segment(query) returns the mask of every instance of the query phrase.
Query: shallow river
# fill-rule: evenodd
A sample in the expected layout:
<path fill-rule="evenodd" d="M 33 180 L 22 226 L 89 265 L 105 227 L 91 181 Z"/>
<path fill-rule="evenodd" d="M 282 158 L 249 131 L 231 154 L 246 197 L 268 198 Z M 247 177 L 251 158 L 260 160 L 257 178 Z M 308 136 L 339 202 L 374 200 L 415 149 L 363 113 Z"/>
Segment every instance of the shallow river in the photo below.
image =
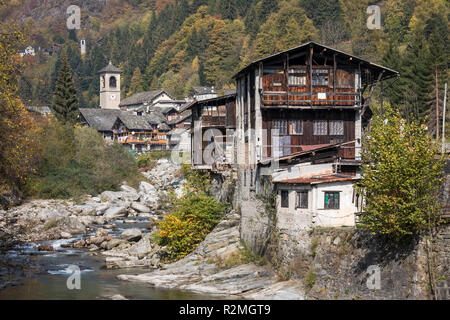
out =
<path fill-rule="evenodd" d="M 0 291 L 0 300 L 6 299 L 108 299 L 113 296 L 119 294 L 129 299 L 215 299 L 212 297 L 175 290 L 166 290 L 156 289 L 144 284 L 126 282 L 115 279 L 118 274 L 138 274 L 150 271 L 141 268 L 114 270 L 107 269 L 102 256 L 92 256 L 84 249 L 61 248 L 61 244 L 72 242 L 74 239 L 41 242 L 53 245 L 54 252 L 41 252 L 36 249 L 39 244 L 30 243 L 22 245 L 8 252 L 2 257 L 2 261 L 8 261 L 22 270 L 15 273 L 22 275 L 20 280 Z M 66 268 L 71 265 L 77 265 L 81 271 L 81 289 L 68 290 L 67 281 L 71 274 Z M 148 221 L 135 219 L 135 223 L 125 223 L 121 220 L 114 223 L 118 226 L 111 234 L 118 236 L 124 229 L 131 228 L 146 229 Z"/>

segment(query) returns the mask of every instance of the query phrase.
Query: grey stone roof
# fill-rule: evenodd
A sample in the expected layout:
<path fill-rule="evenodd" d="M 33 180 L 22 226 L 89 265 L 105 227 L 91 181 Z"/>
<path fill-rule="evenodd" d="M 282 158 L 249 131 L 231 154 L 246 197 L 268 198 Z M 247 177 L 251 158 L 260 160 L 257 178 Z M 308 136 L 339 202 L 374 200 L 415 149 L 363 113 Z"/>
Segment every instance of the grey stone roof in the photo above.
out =
<path fill-rule="evenodd" d="M 196 86 L 195 86 L 192 88 L 195 94 L 198 95 L 208 94 L 212 94 L 216 93 L 216 90 L 215 92 L 214 87 Z"/>
<path fill-rule="evenodd" d="M 167 121 L 166 117 L 164 115 L 160 110 L 156 110 L 156 108 L 151 110 L 150 111 L 147 115 L 146 113 L 145 116 L 151 124 L 159 124 Z"/>
<path fill-rule="evenodd" d="M 134 94 L 127 98 L 121 101 L 120 105 L 122 106 L 137 105 L 147 103 L 152 101 L 158 96 L 163 93 L 164 93 L 168 94 L 164 91 L 162 90 L 152 90 L 154 91 L 150 91 L 142 92 Z"/>
<path fill-rule="evenodd" d="M 108 65 L 104 68 L 99 71 L 98 73 L 121 73 L 122 71 L 113 65 L 112 66 L 111 60 Z"/>
<path fill-rule="evenodd" d="M 127 114 L 124 112 L 118 117 L 126 127 L 129 130 L 152 130 L 152 127 L 148 121 L 143 116 L 139 116 L 132 114 Z"/>
<path fill-rule="evenodd" d="M 236 94 L 236 89 L 224 89 L 224 96 Z"/>
<path fill-rule="evenodd" d="M 79 109 L 81 114 L 86 121 L 89 126 L 99 131 L 112 131 L 115 121 L 116 123 L 117 118 L 123 111 L 119 110 L 99 109 L 93 108 L 85 109 L 81 108 L 83 109 Z"/>
<path fill-rule="evenodd" d="M 166 123 L 162 123 L 158 125 L 158 129 L 161 131 L 170 131 L 171 129 Z"/>

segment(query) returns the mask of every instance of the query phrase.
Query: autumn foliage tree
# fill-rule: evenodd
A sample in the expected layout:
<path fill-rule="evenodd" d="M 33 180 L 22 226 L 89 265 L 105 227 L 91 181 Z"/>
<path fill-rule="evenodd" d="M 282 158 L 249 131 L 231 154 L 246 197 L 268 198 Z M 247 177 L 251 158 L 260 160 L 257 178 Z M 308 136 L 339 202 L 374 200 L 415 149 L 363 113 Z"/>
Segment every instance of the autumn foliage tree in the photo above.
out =
<path fill-rule="evenodd" d="M 361 226 L 376 234 L 386 235 L 395 239 L 399 240 L 407 236 L 429 230 L 436 221 L 436 217 L 439 211 L 438 191 L 442 183 L 443 165 L 442 158 L 437 157 L 438 147 L 427 133 L 427 127 L 415 120 L 408 122 L 400 117 L 400 113 L 389 108 L 383 116 L 376 115 L 372 121 L 371 126 L 363 143 L 362 162 L 362 177 L 356 188 L 359 194 L 363 195 L 363 213 L 360 218 Z"/>
<path fill-rule="evenodd" d="M 2 23 L 0 27 L 0 141 L 0 194 L 5 191 L 15 189 L 25 182 L 29 174 L 35 170 L 35 157 L 37 153 L 38 145 L 36 137 L 39 129 L 28 112 L 25 108 L 18 96 L 17 87 L 18 79 L 21 69 L 21 63 L 18 54 L 18 48 L 21 44 L 23 38 L 22 34 L 15 26 Z"/>

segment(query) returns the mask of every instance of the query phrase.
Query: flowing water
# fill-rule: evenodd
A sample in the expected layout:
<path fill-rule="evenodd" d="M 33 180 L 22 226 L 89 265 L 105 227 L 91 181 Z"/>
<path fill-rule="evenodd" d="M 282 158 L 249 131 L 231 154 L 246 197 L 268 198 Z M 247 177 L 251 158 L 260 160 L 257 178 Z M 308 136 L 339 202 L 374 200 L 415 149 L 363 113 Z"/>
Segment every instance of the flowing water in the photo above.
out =
<path fill-rule="evenodd" d="M 119 294 L 129 299 L 147 299 L 151 300 L 160 299 L 215 299 L 215 297 L 205 296 L 177 290 L 165 290 L 153 288 L 145 284 L 120 281 L 115 277 L 119 274 L 136 274 L 149 272 L 149 269 L 138 268 L 114 270 L 106 269 L 104 258 L 100 256 L 93 256 L 85 249 L 64 248 L 60 245 L 82 238 L 80 236 L 72 239 L 48 241 L 37 243 L 29 243 L 21 245 L 9 251 L 0 258 L 3 262 L 7 261 L 10 265 L 14 265 L 15 276 L 20 275 L 21 279 L 0 291 L 0 299 L 56 299 L 60 300 L 93 299 L 108 299 L 115 295 Z M 126 228 L 137 228 L 145 231 L 148 224 L 148 220 L 136 218 L 131 224 L 123 221 L 116 221 L 117 228 L 110 232 L 116 237 Z M 67 286 L 68 279 L 73 273 L 66 268 L 72 265 L 79 266 L 81 273 L 81 289 L 69 290 Z M 51 252 L 38 251 L 37 247 L 41 244 L 51 244 L 55 250 Z"/>

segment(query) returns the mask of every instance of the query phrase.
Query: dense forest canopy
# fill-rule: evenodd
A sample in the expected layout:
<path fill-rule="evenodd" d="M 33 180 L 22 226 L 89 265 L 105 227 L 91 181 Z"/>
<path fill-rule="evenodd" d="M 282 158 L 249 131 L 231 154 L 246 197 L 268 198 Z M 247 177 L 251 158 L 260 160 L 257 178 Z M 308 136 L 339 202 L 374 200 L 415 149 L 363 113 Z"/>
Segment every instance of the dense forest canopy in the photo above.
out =
<path fill-rule="evenodd" d="M 442 105 L 443 88 L 448 76 L 448 0 L 384 0 L 380 1 L 358 0 L 164 0 L 55 1 L 24 0 L 10 2 L 10 6 L 0 11 L 1 19 L 22 21 L 27 29 L 27 44 L 37 48 L 49 48 L 55 43 L 64 45 L 52 55 L 46 55 L 40 50 L 35 57 L 26 57 L 28 65 L 19 83 L 21 96 L 25 104 L 50 105 L 60 64 L 59 57 L 62 51 L 66 52 L 73 73 L 81 107 L 98 107 L 98 80 L 97 71 L 106 65 L 109 59 L 123 71 L 122 92 L 123 98 L 141 90 L 164 89 L 180 99 L 190 94 L 193 86 L 202 85 L 214 86 L 220 90 L 235 86 L 231 76 L 254 59 L 292 47 L 309 40 L 314 40 L 397 70 L 401 73 L 401 79 L 385 86 L 386 100 L 397 106 L 405 116 L 412 116 L 422 119 L 429 115 L 430 124 L 434 123 L 436 101 Z M 71 4 L 80 5 L 82 14 L 80 30 L 67 31 L 65 10 Z M 369 30 L 366 25 L 368 4 L 381 6 L 382 25 L 380 30 Z M 81 57 L 78 41 L 83 38 L 87 41 L 87 54 Z"/>

